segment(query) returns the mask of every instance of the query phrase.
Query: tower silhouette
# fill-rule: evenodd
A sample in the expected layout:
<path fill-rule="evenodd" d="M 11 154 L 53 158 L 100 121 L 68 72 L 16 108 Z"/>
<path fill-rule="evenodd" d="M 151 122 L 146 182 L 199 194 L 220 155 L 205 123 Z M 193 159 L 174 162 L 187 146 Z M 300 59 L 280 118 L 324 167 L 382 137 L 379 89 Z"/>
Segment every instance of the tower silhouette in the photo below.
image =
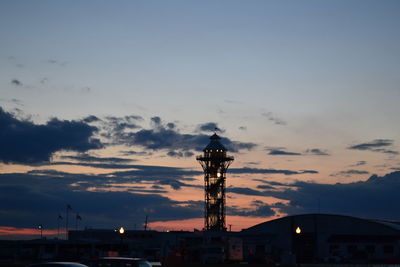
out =
<path fill-rule="evenodd" d="M 229 166 L 235 158 L 226 155 L 227 150 L 220 142 L 220 138 L 215 132 L 210 138 L 210 142 L 203 150 L 203 155 L 197 156 L 197 159 L 201 165 L 204 171 L 205 193 L 205 224 L 204 229 L 214 231 L 226 231 L 225 214 L 225 203 L 226 199 L 225 194 L 226 176 L 226 172 Z"/>

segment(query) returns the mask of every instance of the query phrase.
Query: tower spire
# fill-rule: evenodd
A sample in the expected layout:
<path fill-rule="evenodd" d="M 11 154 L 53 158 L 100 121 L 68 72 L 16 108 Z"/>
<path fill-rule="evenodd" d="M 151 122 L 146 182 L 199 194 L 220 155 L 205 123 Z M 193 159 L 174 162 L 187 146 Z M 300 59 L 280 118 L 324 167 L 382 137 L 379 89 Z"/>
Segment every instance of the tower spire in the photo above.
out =
<path fill-rule="evenodd" d="M 226 155 L 227 150 L 220 142 L 220 137 L 216 134 L 217 128 L 216 128 L 214 133 L 210 138 L 210 142 L 203 150 L 203 154 L 197 157 L 197 159 L 201 165 L 204 171 L 205 193 L 205 223 L 204 230 L 221 231 L 226 231 L 225 212 L 225 205 L 226 199 L 225 195 L 226 179 L 226 172 L 229 166 L 235 158 Z"/>

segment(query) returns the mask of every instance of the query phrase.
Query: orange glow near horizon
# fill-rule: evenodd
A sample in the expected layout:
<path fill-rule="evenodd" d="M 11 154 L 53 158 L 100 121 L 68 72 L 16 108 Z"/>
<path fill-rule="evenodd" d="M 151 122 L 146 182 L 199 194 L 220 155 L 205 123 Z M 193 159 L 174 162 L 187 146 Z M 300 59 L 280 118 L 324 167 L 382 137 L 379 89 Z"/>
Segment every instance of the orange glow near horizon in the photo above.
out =
<path fill-rule="evenodd" d="M 40 237 L 40 230 L 36 228 L 21 228 L 5 226 L 0 226 L 0 236 L 4 237 L 9 236 L 36 236 Z M 49 235 L 50 236 L 54 236 L 58 234 L 58 230 L 56 229 L 43 229 L 42 232 L 43 236 Z M 59 235 L 65 235 L 65 231 L 60 229 Z"/>
<path fill-rule="evenodd" d="M 164 221 L 160 221 L 152 222 L 149 224 L 152 230 L 163 231 L 192 231 L 195 229 L 202 230 L 204 226 L 204 218 L 192 218 L 194 219 L 178 220 Z M 272 217 L 253 217 L 231 216 L 226 216 L 226 225 L 228 232 L 231 228 L 232 231 L 240 231 L 258 224 L 275 219 L 280 218 L 280 215 Z"/>

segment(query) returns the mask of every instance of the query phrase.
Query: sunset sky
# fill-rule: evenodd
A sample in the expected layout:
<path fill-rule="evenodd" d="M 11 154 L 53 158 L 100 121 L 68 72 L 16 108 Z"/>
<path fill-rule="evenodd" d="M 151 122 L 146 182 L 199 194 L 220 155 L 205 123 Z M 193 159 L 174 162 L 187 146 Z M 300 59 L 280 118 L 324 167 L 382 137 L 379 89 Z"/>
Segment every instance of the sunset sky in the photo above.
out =
<path fill-rule="evenodd" d="M 218 127 L 222 142 L 235 158 L 227 174 L 227 224 L 237 231 L 261 222 L 290 214 L 321 212 L 385 219 L 400 220 L 400 211 L 395 204 L 400 202 L 400 103 L 400 1 L 371 0 L 237 1 L 233 0 L 205 1 L 44 1 L 2 0 L 0 6 L 0 238 L 37 238 L 37 225 L 42 224 L 47 234 L 56 235 L 59 223 L 64 231 L 66 204 L 73 206 L 69 218 L 71 229 L 75 229 L 76 212 L 82 217 L 77 227 L 142 229 L 147 214 L 152 230 L 190 230 L 203 228 L 203 171 L 195 158 L 208 143 L 214 128 Z"/>

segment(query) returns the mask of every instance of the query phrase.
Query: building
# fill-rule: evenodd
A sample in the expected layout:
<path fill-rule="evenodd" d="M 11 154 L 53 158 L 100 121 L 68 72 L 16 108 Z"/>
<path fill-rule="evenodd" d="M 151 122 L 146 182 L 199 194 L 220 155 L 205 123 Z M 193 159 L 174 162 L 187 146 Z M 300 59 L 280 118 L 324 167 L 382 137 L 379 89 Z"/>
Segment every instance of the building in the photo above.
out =
<path fill-rule="evenodd" d="M 4 262 L 22 262 L 26 263 L 47 260 L 68 260 L 84 262 L 97 257 L 106 256 L 113 256 L 142 257 L 152 261 L 158 261 L 171 264 L 233 262 L 264 263 L 287 265 L 302 263 L 400 263 L 400 222 L 392 222 L 380 220 L 363 219 L 349 216 L 326 214 L 304 214 L 284 217 L 259 224 L 238 232 L 220 231 L 174 231 L 166 232 L 135 230 L 126 230 L 123 235 L 112 229 L 88 229 L 77 231 L 69 231 L 69 240 L 43 239 L 23 241 L 0 241 L 0 259 Z"/>
<path fill-rule="evenodd" d="M 399 222 L 392 222 L 377 220 L 363 219 L 349 216 L 326 214 L 305 214 L 301 215 L 289 216 L 259 224 L 244 230 L 240 234 L 243 239 L 245 258 L 249 260 L 279 262 L 284 264 L 333 262 L 338 263 L 387 263 L 400 262 L 400 227 Z"/>

